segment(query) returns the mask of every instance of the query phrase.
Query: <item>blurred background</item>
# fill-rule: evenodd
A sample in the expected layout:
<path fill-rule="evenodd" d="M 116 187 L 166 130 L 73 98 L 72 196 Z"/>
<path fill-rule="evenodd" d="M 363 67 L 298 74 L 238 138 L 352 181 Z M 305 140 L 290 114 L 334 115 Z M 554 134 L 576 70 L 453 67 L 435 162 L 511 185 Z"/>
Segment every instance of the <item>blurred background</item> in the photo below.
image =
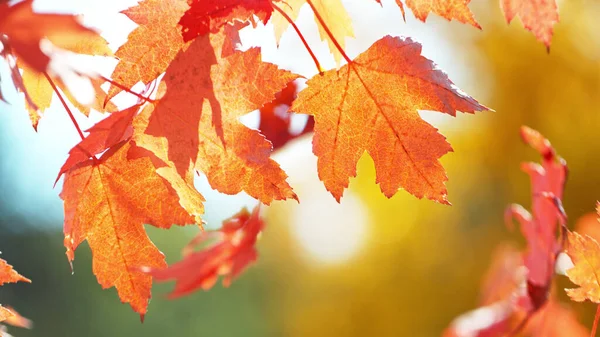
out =
<path fill-rule="evenodd" d="M 454 317 L 477 306 L 480 284 L 495 247 L 506 240 L 523 245 L 519 232 L 510 233 L 503 225 L 503 212 L 508 203 L 530 204 L 529 177 L 518 169 L 521 161 L 538 160 L 536 153 L 521 143 L 518 131 L 521 124 L 530 126 L 545 134 L 569 164 L 570 174 L 563 202 L 571 221 L 593 210 L 600 195 L 600 42 L 600 2 L 589 0 L 559 1 L 561 23 L 556 25 L 550 54 L 517 19 L 507 26 L 497 0 L 479 0 L 470 5 L 483 30 L 430 15 L 426 24 L 416 20 L 408 10 L 406 24 L 393 1 L 346 1 L 357 38 L 346 40 L 348 54 L 353 58 L 385 34 L 409 36 L 423 43 L 423 53 L 446 71 L 455 84 L 494 111 L 454 118 L 431 112 L 421 113 L 448 138 L 455 151 L 441 159 L 449 176 L 448 188 L 451 207 L 417 199 L 403 191 L 386 200 L 375 183 L 374 167 L 368 155 L 361 158 L 358 174 L 338 205 L 318 180 L 309 137 L 295 141 L 275 154 L 302 202 L 279 202 L 264 210 L 267 226 L 258 245 L 261 258 L 227 290 L 219 284 L 211 290 L 173 301 L 165 299 L 173 284 L 156 284 L 144 324 L 128 305 L 121 305 L 114 289 L 102 290 L 91 271 L 91 255 L 85 242 L 77 251 L 73 276 L 65 257 L 62 234 L 63 208 L 59 197 L 62 181 L 53 189 L 53 181 L 70 148 L 78 141 L 76 133 L 57 99 L 41 121 L 37 134 L 31 127 L 21 99 L 8 81 L 2 81 L 2 91 L 10 105 L 0 101 L 0 249 L 3 258 L 34 283 L 1 286 L 0 303 L 9 304 L 34 322 L 34 330 L 9 329 L 14 336 L 262 336 L 438 336 Z M 39 0 L 37 9 L 83 13 L 88 23 L 101 28 L 115 50 L 136 25 L 117 12 L 137 2 L 89 0 L 84 2 Z M 242 32 L 243 48 L 262 45 L 264 59 L 308 77 L 315 73 L 314 66 L 291 28 L 285 33 L 277 50 L 271 26 L 259 27 Z M 205 220 L 211 229 L 246 205 L 252 207 L 256 202 L 246 196 L 223 196 L 211 190 L 206 181 L 199 179 L 197 186 L 207 199 Z M 180 250 L 196 233 L 195 229 L 179 228 L 163 231 L 147 227 L 150 236 L 171 263 L 180 259 Z M 325 68 L 336 66 L 326 44 L 321 42 L 309 8 L 300 13 L 299 25 Z M 584 324 L 590 327 L 594 308 L 587 304 L 571 304 Z M 80 124 L 89 127 L 102 116 L 95 114 L 89 119 L 79 115 Z M 108 74 L 114 63 L 92 60 Z M 558 276 L 557 288 L 566 287 L 569 282 Z M 1 64 L 2 78 L 6 78 L 7 65 Z M 243 121 L 252 126 L 252 114 Z"/>

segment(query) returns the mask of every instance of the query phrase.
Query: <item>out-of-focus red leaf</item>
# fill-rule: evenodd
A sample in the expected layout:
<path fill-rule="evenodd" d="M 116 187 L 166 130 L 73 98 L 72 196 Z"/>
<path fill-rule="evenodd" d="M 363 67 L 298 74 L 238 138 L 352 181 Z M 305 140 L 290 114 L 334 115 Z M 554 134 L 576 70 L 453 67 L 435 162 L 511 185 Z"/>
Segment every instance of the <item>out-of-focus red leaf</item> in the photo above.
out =
<path fill-rule="evenodd" d="M 291 81 L 283 90 L 275 95 L 275 100 L 264 105 L 260 110 L 260 122 L 258 128 L 265 137 L 272 143 L 274 151 L 284 146 L 287 142 L 300 136 L 313 131 L 314 127 L 314 116 L 309 116 L 303 129 L 298 133 L 292 133 L 290 129 L 292 120 L 292 115 L 289 109 L 296 97 L 297 91 L 297 84 Z"/>
<path fill-rule="evenodd" d="M 556 257 L 561 250 L 563 241 L 557 235 L 559 229 L 566 217 L 561 200 L 567 173 L 566 162 L 556 154 L 549 141 L 538 132 L 526 127 L 521 127 L 521 136 L 526 143 L 539 152 L 542 157 L 542 164 L 526 163 L 522 165 L 523 170 L 530 175 L 532 187 L 533 215 L 521 206 L 514 204 L 507 209 L 505 219 L 510 227 L 514 218 L 520 224 L 522 233 L 527 241 L 527 249 L 523 257 L 519 257 L 514 249 L 505 248 L 497 254 L 482 288 L 483 294 L 482 307 L 458 317 L 445 332 L 445 337 L 499 337 L 509 334 L 513 336 L 525 328 L 529 331 L 544 331 L 538 320 L 536 324 L 532 319 L 543 314 L 549 308 L 548 300 L 553 279 Z M 577 335 L 581 331 L 576 320 L 566 323 L 565 329 L 572 329 Z M 550 307 L 562 315 L 561 307 Z M 545 336 L 536 333 L 532 336 Z"/>
<path fill-rule="evenodd" d="M 17 327 L 29 329 L 33 326 L 33 322 L 27 318 L 24 317 L 20 314 L 13 308 L 8 306 L 6 306 L 6 310 L 7 308 L 12 314 L 11 316 L 5 319 L 2 323 L 10 325 Z"/>
<path fill-rule="evenodd" d="M 557 240 L 557 235 L 561 222 L 564 217 L 561 202 L 567 175 L 567 166 L 565 161 L 556 154 L 549 141 L 538 132 L 527 127 L 521 127 L 521 136 L 526 143 L 539 152 L 542 157 L 542 165 L 535 163 L 523 163 L 522 168 L 531 177 L 532 199 L 532 215 L 519 205 L 511 205 L 506 213 L 513 217 L 520 223 L 522 232 L 528 243 L 525 259 L 525 265 L 528 271 L 528 285 L 533 306 L 539 306 L 545 301 L 554 272 L 555 259 L 562 246 L 562 241 Z"/>
<path fill-rule="evenodd" d="M 250 265 L 257 257 L 255 246 L 258 235 L 265 225 L 259 215 L 259 205 L 251 213 L 245 208 L 229 219 L 224 221 L 222 228 L 216 231 L 207 231 L 202 233 L 186 246 L 184 250 L 184 259 L 164 269 L 146 268 L 142 269 L 153 276 L 155 280 L 161 282 L 175 279 L 177 285 L 169 297 L 174 298 L 186 295 L 198 289 L 208 290 L 215 284 L 219 276 L 224 276 L 223 285 L 226 287 Z M 194 251 L 198 247 L 204 247 L 199 251 Z"/>

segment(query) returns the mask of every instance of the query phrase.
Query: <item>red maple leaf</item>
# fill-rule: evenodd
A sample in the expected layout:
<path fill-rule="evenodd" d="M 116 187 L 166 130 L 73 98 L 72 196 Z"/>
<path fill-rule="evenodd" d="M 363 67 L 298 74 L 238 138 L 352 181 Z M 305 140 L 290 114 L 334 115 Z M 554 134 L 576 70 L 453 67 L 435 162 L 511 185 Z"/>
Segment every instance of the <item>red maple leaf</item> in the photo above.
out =
<path fill-rule="evenodd" d="M 245 208 L 230 218 L 224 221 L 221 229 L 214 231 L 206 231 L 200 234 L 184 248 L 184 259 L 164 269 L 160 269 L 144 267 L 143 270 L 153 276 L 155 280 L 161 282 L 175 279 L 177 285 L 169 297 L 174 298 L 182 296 L 199 289 L 209 290 L 217 281 L 219 276 L 224 276 L 223 284 L 226 288 L 238 276 L 257 258 L 257 252 L 255 248 L 257 237 L 265 226 L 259 215 L 259 205 L 251 213 Z M 200 251 L 195 252 L 197 247 L 202 247 Z"/>
<path fill-rule="evenodd" d="M 290 130 L 292 122 L 292 114 L 289 109 L 297 95 L 297 84 L 291 81 L 283 90 L 275 95 L 275 100 L 264 105 L 260 110 L 260 120 L 258 128 L 263 135 L 272 143 L 274 151 L 282 147 L 289 141 L 305 134 L 313 131 L 314 127 L 314 117 L 309 115 L 304 127 L 300 132 L 294 133 Z"/>

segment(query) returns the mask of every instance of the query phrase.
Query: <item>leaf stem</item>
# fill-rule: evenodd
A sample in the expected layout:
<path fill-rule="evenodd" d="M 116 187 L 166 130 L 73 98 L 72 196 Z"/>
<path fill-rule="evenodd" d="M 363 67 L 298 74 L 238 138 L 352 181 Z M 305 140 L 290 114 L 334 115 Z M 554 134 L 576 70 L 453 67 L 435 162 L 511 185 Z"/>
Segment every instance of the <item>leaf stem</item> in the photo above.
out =
<path fill-rule="evenodd" d="M 290 24 L 294 29 L 298 35 L 308 52 L 312 58 L 320 74 L 322 74 L 324 71 L 319 62 L 316 56 L 308 44 L 303 35 L 295 23 L 287 13 L 286 13 L 280 8 L 277 5 L 273 4 L 273 8 L 283 16 Z"/>
<path fill-rule="evenodd" d="M 133 95 L 143 100 L 144 102 L 155 103 L 155 101 L 138 93 L 134 92 L 125 86 L 102 75 L 98 76 L 103 79 L 105 81 L 123 90 L 128 93 Z M 107 95 L 107 100 L 105 100 L 104 105 L 106 105 L 108 101 L 108 97 Z"/>
<path fill-rule="evenodd" d="M 324 20 L 316 8 L 311 0 L 306 0 L 307 4 L 308 3 L 312 10 L 315 16 L 331 40 L 345 60 L 349 63 L 348 64 L 352 63 L 352 61 L 345 52 L 345 51 L 341 46 L 331 31 L 326 24 Z"/>
<path fill-rule="evenodd" d="M 598 321 L 600 318 L 600 305 L 598 305 L 595 316 L 592 328 L 591 335 L 589 336 L 594 337 L 596 334 L 597 329 Z"/>
<path fill-rule="evenodd" d="M 86 139 L 72 112 L 68 106 L 62 95 L 53 81 L 47 73 L 48 72 L 43 72 L 44 75 L 52 87 L 54 91 L 57 95 L 63 106 L 67 112 L 77 131 L 82 140 Z"/>

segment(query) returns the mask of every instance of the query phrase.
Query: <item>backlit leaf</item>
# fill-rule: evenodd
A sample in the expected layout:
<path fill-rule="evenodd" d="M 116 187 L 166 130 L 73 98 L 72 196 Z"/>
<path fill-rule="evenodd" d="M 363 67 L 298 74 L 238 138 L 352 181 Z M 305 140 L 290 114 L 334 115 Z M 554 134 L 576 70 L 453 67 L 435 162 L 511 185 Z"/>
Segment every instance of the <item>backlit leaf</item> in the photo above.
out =
<path fill-rule="evenodd" d="M 317 155 L 319 176 L 327 189 L 339 201 L 352 176 L 356 176 L 356 163 L 365 151 L 373 158 L 381 190 L 388 197 L 393 196 L 400 187 L 419 198 L 425 197 L 443 203 L 447 203 L 446 174 L 439 161 L 440 157 L 452 150 L 442 135 L 433 127 L 420 118 L 417 110 L 434 110 L 454 116 L 458 110 L 471 113 L 488 109 L 463 93 L 432 62 L 421 55 L 421 45 L 412 40 L 387 36 L 375 43 L 351 63 L 338 70 L 328 71 L 309 80 L 307 88 L 300 92 L 292 107 L 293 112 L 313 115 L 315 119 L 315 134 L 313 140 L 313 152 Z"/>

